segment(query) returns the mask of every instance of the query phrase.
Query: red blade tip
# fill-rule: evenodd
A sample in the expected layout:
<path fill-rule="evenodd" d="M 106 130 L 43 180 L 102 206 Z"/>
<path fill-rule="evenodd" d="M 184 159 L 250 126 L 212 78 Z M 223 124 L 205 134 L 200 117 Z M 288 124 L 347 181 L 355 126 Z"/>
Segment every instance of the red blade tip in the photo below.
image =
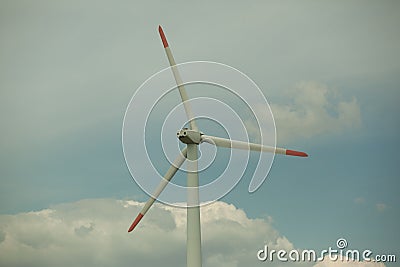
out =
<path fill-rule="evenodd" d="M 297 151 L 291 150 L 286 150 L 286 155 L 294 156 L 305 157 L 309 157 L 307 156 L 309 155 L 304 152 Z"/>
<path fill-rule="evenodd" d="M 131 232 L 133 230 L 143 217 L 144 215 L 140 213 L 138 215 L 130 227 L 128 231 L 129 232 Z"/>
<path fill-rule="evenodd" d="M 168 47 L 169 46 L 164 33 L 162 28 L 160 24 L 159 27 L 160 28 L 158 28 L 160 36 L 161 37 L 164 48 Z"/>

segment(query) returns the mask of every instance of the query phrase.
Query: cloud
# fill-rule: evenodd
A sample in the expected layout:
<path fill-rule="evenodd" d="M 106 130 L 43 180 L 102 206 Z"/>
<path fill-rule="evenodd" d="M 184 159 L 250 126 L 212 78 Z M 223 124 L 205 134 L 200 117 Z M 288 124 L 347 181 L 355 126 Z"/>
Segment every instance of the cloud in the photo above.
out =
<path fill-rule="evenodd" d="M 277 137 L 278 141 L 283 141 L 292 140 L 294 137 L 299 138 L 310 138 L 314 136 L 326 134 L 336 134 L 350 129 L 359 127 L 361 124 L 361 119 L 360 108 L 357 99 L 353 97 L 351 100 L 344 100 L 335 90 L 315 81 L 299 82 L 295 87 L 288 91 L 291 102 L 287 104 L 271 104 L 271 108 L 274 115 L 277 131 Z"/>
<path fill-rule="evenodd" d="M 70 203 L 60 204 L 44 210 L 13 215 L 0 215 L 0 266 L 124 266 L 128 265 L 143 266 L 186 266 L 186 210 L 157 204 L 151 209 L 133 233 L 128 234 L 127 229 L 133 219 L 140 210 L 144 203 L 111 199 L 91 199 Z M 265 244 L 274 249 L 282 249 L 289 250 L 293 249 L 293 244 L 285 237 L 280 234 L 272 225 L 271 219 L 249 219 L 244 211 L 224 202 L 217 202 L 206 206 L 201 209 L 203 254 L 204 266 L 261 266 L 266 264 L 258 261 L 256 254 Z M 276 266 L 274 261 L 268 266 Z"/>
<path fill-rule="evenodd" d="M 361 197 L 358 197 L 354 199 L 354 203 L 357 204 L 361 204 L 365 203 L 365 198 Z"/>
<path fill-rule="evenodd" d="M 376 205 L 376 209 L 380 212 L 384 212 L 387 208 L 387 205 L 383 203 L 377 203 Z"/>
<path fill-rule="evenodd" d="M 384 203 L 378 203 L 371 207 L 376 209 L 376 211 L 380 212 L 384 212 L 388 209 L 388 205 Z M 361 197 L 359 197 L 354 199 L 354 203 L 358 205 L 364 204 L 366 202 L 365 198 Z"/>
<path fill-rule="evenodd" d="M 13 215 L 0 215 L 0 266 L 102 266 L 186 266 L 186 210 L 158 204 L 151 209 L 133 233 L 127 233 L 127 229 L 132 220 L 141 209 L 145 203 L 112 199 L 89 199 L 71 203 L 60 204 L 44 210 Z M 257 252 L 266 245 L 269 249 L 290 251 L 295 250 L 293 244 L 273 227 L 271 217 L 250 219 L 244 211 L 224 202 L 218 202 L 201 208 L 203 266 L 270 266 L 279 266 L 283 263 L 274 258 L 274 261 L 262 262 L 257 259 Z M 285 266 L 305 266 L 324 267 L 333 266 L 380 267 L 385 265 L 373 263 L 340 263 L 325 260 L 316 264 L 312 262 L 299 263 L 286 261 Z"/>
<path fill-rule="evenodd" d="M 382 267 L 386 266 L 382 263 L 375 262 L 369 261 L 370 262 L 362 261 L 356 261 L 348 260 L 350 261 L 345 260 L 347 259 L 345 256 L 343 261 L 337 260 L 338 261 L 333 261 L 331 260 L 327 257 L 325 257 L 323 261 L 319 262 L 315 265 L 313 267 L 361 267 Z"/>

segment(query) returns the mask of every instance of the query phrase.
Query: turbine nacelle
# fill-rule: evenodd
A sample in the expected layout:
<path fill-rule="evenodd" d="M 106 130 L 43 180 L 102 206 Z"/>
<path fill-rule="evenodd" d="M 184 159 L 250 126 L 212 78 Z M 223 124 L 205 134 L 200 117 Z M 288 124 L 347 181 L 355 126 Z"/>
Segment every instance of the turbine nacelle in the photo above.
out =
<path fill-rule="evenodd" d="M 200 144 L 201 140 L 201 135 L 203 134 L 198 131 L 193 130 L 186 128 L 184 128 L 177 132 L 177 136 L 179 140 L 183 143 L 188 144 Z"/>

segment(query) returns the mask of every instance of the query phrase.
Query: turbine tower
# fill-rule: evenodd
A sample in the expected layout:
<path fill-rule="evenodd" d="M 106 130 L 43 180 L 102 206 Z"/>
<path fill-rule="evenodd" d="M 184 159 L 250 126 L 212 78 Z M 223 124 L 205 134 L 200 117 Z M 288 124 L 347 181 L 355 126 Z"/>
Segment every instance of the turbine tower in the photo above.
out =
<path fill-rule="evenodd" d="M 186 159 L 188 160 L 187 185 L 187 267 L 202 267 L 201 239 L 200 214 L 199 191 L 198 162 L 198 146 L 205 142 L 220 147 L 249 150 L 263 152 L 267 152 L 292 156 L 307 157 L 308 155 L 303 152 L 292 150 L 239 141 L 206 135 L 199 131 L 190 105 L 188 96 L 184 87 L 173 56 L 161 25 L 158 29 L 170 65 L 179 91 L 190 127 L 182 129 L 177 132 L 177 136 L 180 141 L 186 145 L 164 176 L 164 178 L 135 219 L 128 230 L 129 233 L 134 229 L 156 200 Z"/>

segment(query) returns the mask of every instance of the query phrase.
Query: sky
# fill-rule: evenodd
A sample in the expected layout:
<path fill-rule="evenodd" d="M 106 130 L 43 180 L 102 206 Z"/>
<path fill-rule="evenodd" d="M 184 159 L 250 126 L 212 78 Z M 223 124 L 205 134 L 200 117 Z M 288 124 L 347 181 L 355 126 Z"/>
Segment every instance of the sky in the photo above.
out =
<path fill-rule="evenodd" d="M 400 124 L 398 119 L 400 92 L 400 20 L 398 16 L 400 5 L 397 1 L 261 1 L 233 3 L 227 1 L 186 3 L 155 1 L 38 1 L 0 1 L 0 186 L 0 266 L 52 266 L 65 264 L 79 266 L 131 265 L 134 261 L 142 265 L 185 266 L 185 210 L 158 204 L 147 214 L 134 234 L 127 234 L 126 230 L 148 197 L 133 180 L 125 164 L 121 138 L 124 113 L 133 94 L 145 80 L 169 65 L 156 29 L 162 24 L 177 62 L 204 60 L 225 63 L 245 73 L 259 86 L 270 104 L 276 123 L 277 145 L 307 152 L 310 156 L 306 159 L 276 156 L 267 179 L 255 193 L 248 193 L 253 161 L 238 185 L 218 202 L 202 208 L 203 258 L 204 266 L 260 266 L 268 264 L 257 260 L 255 253 L 267 243 L 276 248 L 321 250 L 335 245 L 337 238 L 346 238 L 351 249 L 371 249 L 375 253 L 400 255 L 398 247 L 400 236 L 397 225 L 400 218 L 399 175 Z M 308 263 L 303 266 L 343 266 L 336 263 Z M 377 263 L 358 263 L 353 266 L 384 266 Z"/>

